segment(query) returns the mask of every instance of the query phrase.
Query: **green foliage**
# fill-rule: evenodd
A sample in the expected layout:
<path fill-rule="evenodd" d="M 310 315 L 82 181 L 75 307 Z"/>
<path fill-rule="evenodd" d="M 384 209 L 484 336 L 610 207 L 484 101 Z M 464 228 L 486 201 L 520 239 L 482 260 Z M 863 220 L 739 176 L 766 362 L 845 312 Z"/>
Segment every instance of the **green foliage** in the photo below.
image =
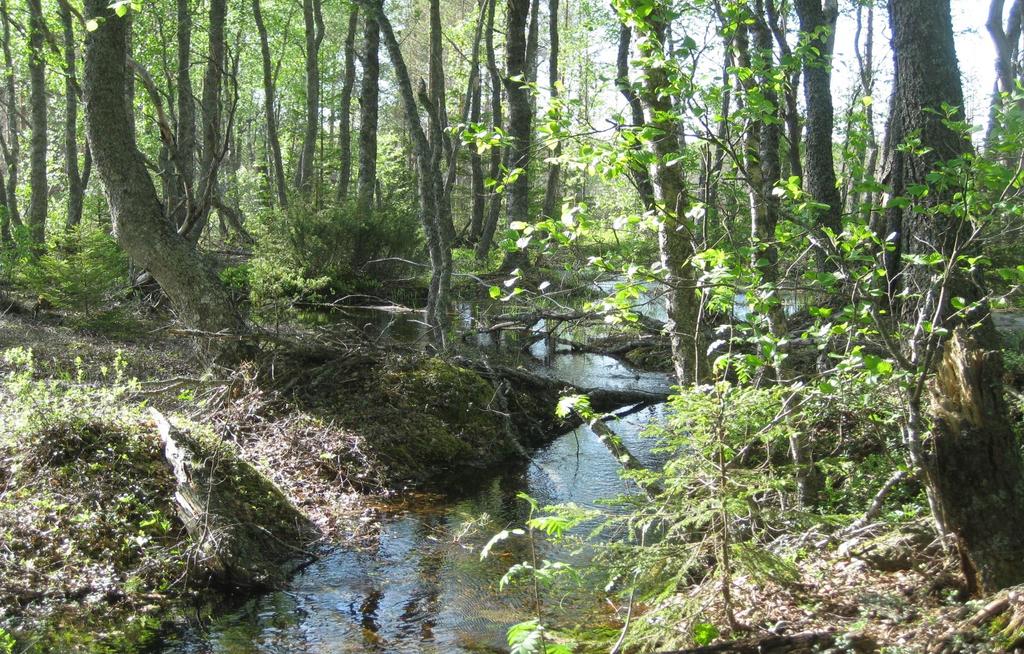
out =
<path fill-rule="evenodd" d="M 376 210 L 371 216 L 364 216 L 352 206 L 336 207 L 315 211 L 301 205 L 294 205 L 285 211 L 266 211 L 256 214 L 248 225 L 256 241 L 252 259 L 247 264 L 224 271 L 221 277 L 235 288 L 248 286 L 254 308 L 293 303 L 300 300 L 336 295 L 348 291 L 368 288 L 397 267 L 394 262 L 375 263 L 382 259 L 415 259 L 419 254 L 421 245 L 415 213 L 401 205 Z"/>
<path fill-rule="evenodd" d="M 55 306 L 91 314 L 101 308 L 113 298 L 117 291 L 126 285 L 128 265 L 127 257 L 105 228 L 84 224 L 53 237 L 47 245 L 47 251 L 38 257 L 27 254 L 18 261 L 19 282 L 35 296 L 46 299 Z"/>

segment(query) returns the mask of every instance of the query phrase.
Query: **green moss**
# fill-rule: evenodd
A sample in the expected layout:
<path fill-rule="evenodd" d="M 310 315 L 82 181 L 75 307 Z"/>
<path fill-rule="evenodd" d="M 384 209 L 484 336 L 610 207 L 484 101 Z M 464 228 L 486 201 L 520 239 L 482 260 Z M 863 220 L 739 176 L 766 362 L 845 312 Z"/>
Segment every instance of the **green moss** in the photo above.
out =
<path fill-rule="evenodd" d="M 477 373 L 437 358 L 401 360 L 366 370 L 358 380 L 342 388 L 335 388 L 330 397 L 321 399 L 340 424 L 361 434 L 371 457 L 379 462 L 389 482 L 443 483 L 452 471 L 493 466 L 518 448 L 506 432 L 505 419 L 497 407 L 494 387 Z"/>

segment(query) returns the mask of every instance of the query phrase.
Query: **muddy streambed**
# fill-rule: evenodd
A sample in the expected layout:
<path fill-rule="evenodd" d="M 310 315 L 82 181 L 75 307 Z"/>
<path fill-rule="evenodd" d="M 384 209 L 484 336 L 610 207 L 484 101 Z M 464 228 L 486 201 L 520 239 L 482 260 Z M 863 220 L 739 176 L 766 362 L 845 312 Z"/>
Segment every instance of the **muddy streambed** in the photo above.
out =
<path fill-rule="evenodd" d="M 504 542 L 487 560 L 480 561 L 480 548 L 499 530 L 522 525 L 528 507 L 515 495 L 525 491 L 542 505 L 567 502 L 596 507 L 601 500 L 635 490 L 619 477 L 619 464 L 587 426 L 562 435 L 532 453 L 531 459 L 472 482 L 459 496 L 406 498 L 401 506 L 386 507 L 374 526 L 373 546 L 357 551 L 338 546 L 294 578 L 285 590 L 258 597 L 203 629 L 180 634 L 159 650 L 164 654 L 337 653 L 361 652 L 408 653 L 505 652 L 505 629 L 530 615 L 525 591 L 498 591 L 499 580 L 508 567 L 527 558 L 527 544 L 518 538 Z M 671 381 L 665 374 L 635 371 L 612 357 L 548 349 L 541 340 L 519 355 L 521 365 L 565 381 L 589 387 L 665 390 Z M 662 420 L 665 406 L 659 404 L 636 411 L 611 424 L 631 451 L 645 464 L 659 466 L 652 440 L 641 435 L 648 424 Z M 568 625 L 587 623 L 606 609 L 592 597 L 561 597 L 554 618 Z M 409 341 L 422 334 L 415 316 L 371 315 L 366 316 L 368 328 L 388 331 Z M 542 546 L 540 558 L 565 558 L 568 554 Z M 485 335 L 475 344 L 486 349 L 496 345 Z M 472 312 L 465 308 L 460 318 L 470 322 Z M 500 349 L 515 350 L 508 342 Z"/>

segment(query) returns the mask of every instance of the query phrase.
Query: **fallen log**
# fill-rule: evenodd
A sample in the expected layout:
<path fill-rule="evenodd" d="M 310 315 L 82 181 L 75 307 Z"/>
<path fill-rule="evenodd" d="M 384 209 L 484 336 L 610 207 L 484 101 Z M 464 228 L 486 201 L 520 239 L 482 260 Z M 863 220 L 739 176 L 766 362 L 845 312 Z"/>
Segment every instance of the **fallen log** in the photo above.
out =
<path fill-rule="evenodd" d="M 878 647 L 874 640 L 861 634 L 843 634 L 833 631 L 810 631 L 787 635 L 772 635 L 739 641 L 733 641 L 681 650 L 661 651 L 656 654 L 801 654 L 821 651 L 825 647 L 844 646 L 843 651 L 865 653 L 878 651 Z"/>
<path fill-rule="evenodd" d="M 256 589 L 279 588 L 291 574 L 312 560 L 307 547 L 318 536 L 315 526 L 296 509 L 273 483 L 221 444 L 208 444 L 175 427 L 158 411 L 151 408 L 150 412 L 162 440 L 165 458 L 172 470 L 177 483 L 174 499 L 181 519 L 194 544 L 197 565 L 222 586 Z"/>

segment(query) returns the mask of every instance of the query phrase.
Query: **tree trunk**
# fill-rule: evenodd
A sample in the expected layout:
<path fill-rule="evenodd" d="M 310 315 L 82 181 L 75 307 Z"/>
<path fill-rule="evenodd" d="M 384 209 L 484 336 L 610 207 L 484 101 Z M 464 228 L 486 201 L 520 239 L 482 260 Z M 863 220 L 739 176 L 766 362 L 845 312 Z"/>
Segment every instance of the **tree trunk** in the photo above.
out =
<path fill-rule="evenodd" d="M 457 163 L 454 158 L 450 147 L 446 148 L 447 128 L 447 110 L 442 42 L 442 32 L 440 10 L 440 0 L 429 0 L 430 44 L 429 71 L 429 90 L 430 114 L 437 123 L 437 129 L 432 129 L 428 140 L 439 161 L 448 154 L 448 164 L 454 174 Z M 438 224 L 448 242 L 454 241 L 455 236 L 450 197 L 444 190 L 444 177 L 438 177 L 439 186 L 435 192 L 438 202 Z"/>
<path fill-rule="evenodd" d="M 377 144 L 379 85 L 379 26 L 374 17 L 375 13 L 366 13 L 364 28 L 360 101 L 359 151 L 357 187 L 357 207 L 360 213 L 367 217 L 372 214 L 374 193 L 377 175 Z"/>
<path fill-rule="evenodd" d="M 943 111 L 943 104 L 954 108 L 952 120 L 963 120 L 964 99 L 954 44 L 949 0 L 891 0 L 889 7 L 895 73 L 893 100 L 886 137 L 883 176 L 892 197 L 904 197 L 917 185 L 929 185 L 928 176 L 941 164 L 972 152 L 971 142 L 961 132 L 951 129 Z M 886 253 L 886 267 L 894 305 L 899 303 L 894 295 L 902 289 L 922 300 L 915 306 L 903 302 L 901 310 L 916 313 L 923 310 L 938 327 L 954 312 L 950 298 L 959 297 L 971 303 L 983 296 L 982 290 L 964 274 L 955 269 L 944 289 L 948 292 L 927 300 L 934 288 L 933 271 L 930 267 L 915 265 L 903 267 L 903 255 L 928 255 L 936 251 L 948 259 L 960 251 L 971 227 L 951 212 L 928 210 L 951 200 L 957 190 L 952 188 L 932 188 L 927 197 L 915 199 L 915 208 L 890 201 L 885 213 L 885 234 L 894 234 L 893 248 Z M 994 344 L 995 335 L 985 305 L 976 317 L 983 325 L 985 334 L 976 334 L 986 347 Z M 924 152 L 899 147 L 911 136 L 918 138 Z M 930 301 L 942 302 L 942 306 L 924 307 Z"/>
<path fill-rule="evenodd" d="M 558 104 L 560 79 L 559 70 L 559 33 L 558 24 L 559 0 L 549 0 L 549 84 L 552 109 L 556 109 Z M 556 220 L 560 218 L 561 204 L 560 181 L 560 165 L 555 161 L 549 165 L 542 215 Z M 553 152 L 553 157 L 559 157 L 563 151 L 560 141 Z M 551 113 L 553 117 L 558 114 Z M 558 109 L 559 115 L 562 110 Z"/>
<path fill-rule="evenodd" d="M 658 2 L 648 17 L 646 25 L 648 32 L 643 54 L 648 62 L 644 70 L 645 83 L 643 98 L 651 118 L 647 125 L 654 133 L 652 147 L 655 160 L 653 178 L 660 219 L 658 239 L 661 263 L 665 271 L 667 314 L 666 329 L 669 333 L 674 369 L 680 385 L 697 383 L 706 373 L 706 352 L 700 334 L 698 317 L 700 304 L 691 261 L 693 246 L 690 237 L 692 226 L 687 224 L 686 213 L 691 202 L 685 187 L 681 166 L 671 164 L 677 154 L 677 122 L 671 96 L 666 91 L 670 86 L 665 66 L 658 65 L 666 56 L 665 36 L 670 12 L 666 4 Z"/>
<path fill-rule="evenodd" d="M 204 331 L 244 332 L 244 323 L 232 303 L 230 294 L 188 241 L 178 234 L 164 216 L 161 204 L 137 144 L 124 95 L 128 70 L 128 20 L 118 17 L 109 7 L 109 0 L 86 0 L 86 19 L 99 19 L 98 28 L 87 34 L 84 69 L 85 120 L 90 147 L 103 183 L 117 240 L 136 264 L 148 270 L 168 295 L 182 320 L 191 326 Z"/>
<path fill-rule="evenodd" d="M 933 427 L 926 451 L 926 475 L 939 503 L 947 529 L 956 536 L 965 576 L 971 589 L 989 594 L 1024 581 L 1024 468 L 1019 444 L 1003 398 L 1001 353 L 997 350 L 987 351 L 961 329 L 947 342 L 943 360 L 930 386 Z"/>
<path fill-rule="evenodd" d="M 803 65 L 804 73 L 804 96 L 807 109 L 806 124 L 806 147 L 805 188 L 815 201 L 826 206 L 818 217 L 818 224 L 836 234 L 841 231 L 841 201 L 838 190 L 833 157 L 834 115 L 831 88 L 831 60 L 838 9 L 837 0 L 796 0 L 795 5 L 800 21 L 800 29 L 810 46 Z M 820 253 L 819 262 L 825 264 L 824 253 Z"/>
<path fill-rule="evenodd" d="M 45 67 L 45 37 L 46 29 L 45 20 L 42 10 L 41 0 L 28 0 L 30 14 L 29 33 L 29 66 L 31 91 L 30 192 L 31 190 L 28 223 L 32 241 L 36 244 L 42 244 L 45 238 L 49 193 L 47 175 L 47 149 L 48 145 L 47 122 L 48 114 Z"/>
<path fill-rule="evenodd" d="M 307 198 L 312 197 L 314 182 L 314 162 L 320 123 L 320 97 L 319 50 L 324 34 L 324 30 L 320 0 L 303 0 L 303 16 L 305 28 L 306 62 L 305 71 L 306 109 L 304 137 L 295 184 Z"/>
<path fill-rule="evenodd" d="M 353 5 L 350 11 L 347 31 L 344 46 L 344 76 L 340 99 L 339 141 L 340 151 L 339 174 L 339 181 L 337 189 L 337 198 L 338 202 L 344 202 L 348 199 L 351 180 L 352 150 L 351 145 L 351 100 L 356 74 L 354 41 L 357 29 L 359 16 L 358 5 Z"/>
<path fill-rule="evenodd" d="M 445 326 L 447 321 L 448 294 L 452 269 L 451 248 L 438 222 L 436 189 L 441 178 L 440 162 L 421 127 L 415 96 L 400 45 L 384 12 L 379 0 L 364 0 L 368 20 L 372 19 L 378 25 L 393 66 L 417 167 L 417 183 L 420 216 L 425 232 L 431 264 L 432 277 L 425 316 L 435 343 L 443 347 Z"/>
<path fill-rule="evenodd" d="M 468 243 L 473 244 L 479 243 L 483 230 L 486 205 L 486 194 L 484 181 L 482 157 L 476 147 L 470 147 L 470 164 L 472 204 Z M 478 78 L 475 87 L 472 91 L 472 95 L 470 111 L 470 123 L 479 125 L 481 117 L 482 88 Z"/>
<path fill-rule="evenodd" d="M 189 0 L 177 0 L 177 18 L 178 22 L 177 35 L 177 109 L 176 142 L 171 153 L 177 174 L 176 183 L 172 186 L 169 201 L 174 224 L 180 227 L 187 223 L 195 200 L 195 174 L 197 141 L 196 128 L 195 101 L 191 78 L 191 44 L 192 18 Z"/>
<path fill-rule="evenodd" d="M 781 175 L 780 145 L 782 133 L 779 118 L 779 97 L 774 89 L 773 38 L 766 21 L 764 0 L 754 0 L 751 10 L 756 13 L 750 28 L 754 39 L 753 48 L 749 47 L 744 27 L 737 32 L 736 47 L 740 66 L 755 70 L 755 75 L 746 79 L 743 84 L 751 117 L 745 127 L 744 170 L 749 186 L 752 246 L 751 263 L 760 278 L 760 282 L 771 295 L 767 318 L 769 331 L 775 338 L 782 338 L 786 332 L 786 320 L 779 293 L 778 256 L 775 233 L 781 210 L 780 199 L 773 191 Z M 752 100 L 756 95 L 760 100 L 759 105 L 751 110 Z"/>
<path fill-rule="evenodd" d="M 485 47 L 487 64 L 490 80 L 491 102 L 491 124 L 493 130 L 502 129 L 502 89 L 500 73 L 497 64 L 494 43 L 494 24 L 497 0 L 483 0 L 488 2 L 487 24 L 485 30 Z M 492 192 L 480 239 L 475 250 L 476 258 L 480 261 L 485 261 L 489 255 L 494 235 L 500 218 L 502 195 Z M 488 176 L 492 180 L 497 180 L 501 174 L 502 148 L 492 148 L 490 152 L 490 160 Z"/>
<path fill-rule="evenodd" d="M 259 0 L 252 0 L 252 7 L 254 18 L 260 39 L 262 63 L 264 98 L 264 108 L 266 125 L 267 139 L 273 170 L 277 198 L 280 207 L 286 208 L 288 204 L 284 167 L 281 151 L 276 114 L 276 94 L 268 35 L 263 19 Z"/>
<path fill-rule="evenodd" d="M 629 107 L 632 121 L 632 129 L 639 130 L 646 124 L 642 102 L 633 87 L 629 75 L 629 59 L 631 39 L 631 30 L 629 26 L 622 23 L 619 27 L 619 35 L 617 57 L 616 86 L 626 100 Z M 652 209 L 655 204 L 654 190 L 648 166 L 633 164 L 632 177 L 644 208 L 648 210 Z M 643 149 L 638 141 L 634 141 L 629 148 L 639 153 Z"/>
<path fill-rule="evenodd" d="M 22 223 L 17 201 L 18 173 L 20 154 L 19 137 L 20 133 L 19 116 L 17 105 L 17 90 L 14 64 L 11 49 L 11 21 L 6 0 L 0 0 L 0 11 L 3 21 L 3 49 L 6 72 L 6 95 L 7 135 L 4 155 L 7 168 L 6 193 L 8 213 L 11 224 L 15 227 L 20 227 Z"/>
<path fill-rule="evenodd" d="M 71 12 L 64 4 L 60 4 L 59 12 L 63 28 L 65 65 L 65 168 L 68 181 L 68 201 L 66 227 L 73 228 L 81 222 L 85 189 L 80 171 L 78 157 L 78 135 L 77 126 L 78 120 L 79 88 L 77 78 L 76 46 Z"/>
<path fill-rule="evenodd" d="M 533 110 L 529 89 L 526 85 L 529 73 L 527 21 L 531 0 L 508 0 L 506 43 L 506 75 L 504 83 L 509 105 L 510 168 L 518 174 L 506 187 L 508 223 L 529 222 L 529 173 Z M 507 272 L 526 264 L 525 253 L 521 250 L 508 254 L 500 269 Z"/>

